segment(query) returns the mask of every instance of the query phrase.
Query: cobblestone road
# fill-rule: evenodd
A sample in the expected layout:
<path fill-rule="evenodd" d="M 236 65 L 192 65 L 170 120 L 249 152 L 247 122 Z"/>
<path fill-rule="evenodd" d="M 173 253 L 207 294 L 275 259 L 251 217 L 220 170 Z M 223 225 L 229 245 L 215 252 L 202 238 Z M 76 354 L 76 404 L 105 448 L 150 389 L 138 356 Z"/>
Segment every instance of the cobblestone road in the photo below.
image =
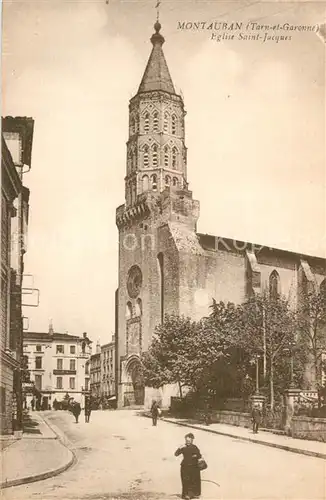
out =
<path fill-rule="evenodd" d="M 151 426 L 151 421 L 131 411 L 98 411 L 93 413 L 89 425 L 82 421 L 75 425 L 73 415 L 65 412 L 48 412 L 47 416 L 51 422 L 63 431 L 69 440 L 77 456 L 78 461 L 71 469 L 54 478 L 1 491 L 5 500 L 55 499 L 68 500 L 105 500 L 177 500 L 180 496 L 179 459 L 174 457 L 174 451 L 182 443 L 186 429 L 161 421 L 156 428 Z M 270 499 L 317 500 L 325 497 L 324 479 L 325 475 L 325 460 L 313 458 L 200 431 L 195 431 L 195 441 L 208 463 L 208 469 L 202 473 L 202 499 L 230 499 L 243 500 Z"/>

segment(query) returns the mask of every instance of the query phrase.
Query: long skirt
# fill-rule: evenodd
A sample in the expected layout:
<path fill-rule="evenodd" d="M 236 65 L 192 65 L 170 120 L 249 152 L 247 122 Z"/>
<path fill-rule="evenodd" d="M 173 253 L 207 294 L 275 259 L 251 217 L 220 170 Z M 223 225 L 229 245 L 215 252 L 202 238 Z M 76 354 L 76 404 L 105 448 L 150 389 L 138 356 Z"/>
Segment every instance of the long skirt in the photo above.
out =
<path fill-rule="evenodd" d="M 182 492 L 182 499 L 186 496 L 191 496 L 189 497 L 197 496 L 201 496 L 201 484 L 200 471 L 197 465 L 181 465 L 181 470 Z"/>

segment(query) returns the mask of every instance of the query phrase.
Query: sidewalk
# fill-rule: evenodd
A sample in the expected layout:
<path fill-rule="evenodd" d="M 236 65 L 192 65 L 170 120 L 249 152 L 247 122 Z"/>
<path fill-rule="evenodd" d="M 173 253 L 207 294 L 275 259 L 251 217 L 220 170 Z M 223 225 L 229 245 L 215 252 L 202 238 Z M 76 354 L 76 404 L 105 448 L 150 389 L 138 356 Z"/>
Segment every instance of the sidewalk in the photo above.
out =
<path fill-rule="evenodd" d="M 203 431 L 226 436 L 266 446 L 277 448 L 296 453 L 319 458 L 326 459 L 326 444 L 321 442 L 297 439 L 282 435 L 278 435 L 271 432 L 261 431 L 257 434 L 253 434 L 251 429 L 224 424 L 216 423 L 208 426 L 198 423 L 192 420 L 183 419 L 179 419 L 171 417 L 162 417 L 162 421 Z"/>
<path fill-rule="evenodd" d="M 0 455 L 0 464 L 1 478 L 0 489 L 4 488 L 14 486 L 52 477 L 68 469 L 74 462 L 75 458 L 73 454 L 62 442 L 51 428 L 47 424 L 38 412 L 33 412 L 24 416 L 24 432 L 21 438 L 13 441 L 13 443 L 3 449 Z"/>

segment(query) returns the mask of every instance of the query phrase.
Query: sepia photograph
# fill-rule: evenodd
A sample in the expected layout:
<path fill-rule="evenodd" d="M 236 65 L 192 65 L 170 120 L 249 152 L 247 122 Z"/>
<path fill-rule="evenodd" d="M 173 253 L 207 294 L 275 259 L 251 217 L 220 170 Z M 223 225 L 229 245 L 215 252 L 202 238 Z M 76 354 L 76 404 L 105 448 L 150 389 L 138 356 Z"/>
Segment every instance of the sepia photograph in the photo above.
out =
<path fill-rule="evenodd" d="M 319 0 L 1 0 L 1 230 L 0 391 L 0 497 L 6 500 L 323 500 L 326 496 L 326 70 L 326 1 Z"/>

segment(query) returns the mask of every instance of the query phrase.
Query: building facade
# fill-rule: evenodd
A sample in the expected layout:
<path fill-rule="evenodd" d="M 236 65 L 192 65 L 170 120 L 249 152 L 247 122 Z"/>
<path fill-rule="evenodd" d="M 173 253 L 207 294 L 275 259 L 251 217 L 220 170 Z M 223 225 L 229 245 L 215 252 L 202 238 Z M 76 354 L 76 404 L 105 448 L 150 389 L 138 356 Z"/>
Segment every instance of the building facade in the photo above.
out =
<path fill-rule="evenodd" d="M 90 361 L 90 393 L 93 398 L 98 399 L 101 397 L 101 347 L 99 343 L 97 343 L 96 348 L 96 352 L 91 356 Z"/>
<path fill-rule="evenodd" d="M 199 202 L 194 199 L 189 187 L 187 175 L 187 150 L 185 142 L 185 109 L 182 97 L 176 93 L 162 49 L 164 39 L 160 32 L 162 27 L 158 21 L 151 39 L 153 47 L 137 93 L 129 102 L 129 136 L 127 144 L 125 187 L 125 203 L 116 209 L 116 222 L 119 233 L 119 282 L 116 300 L 117 309 L 116 332 L 118 400 L 118 407 L 148 404 L 153 397 L 161 397 L 163 404 L 169 404 L 172 387 L 159 391 L 144 387 L 141 373 L 140 354 L 148 349 L 156 325 L 162 321 L 165 314 L 185 315 L 197 320 L 207 315 L 213 299 L 241 303 L 248 297 L 269 287 L 273 283 L 281 294 L 287 296 L 295 308 L 299 304 L 302 289 L 310 283 L 318 288 L 325 283 L 325 259 L 303 255 L 241 241 L 233 241 L 217 236 L 197 233 Z M 309 372 L 306 379 L 311 381 L 313 374 Z"/>
<path fill-rule="evenodd" d="M 33 119 L 24 117 L 7 117 L 2 119 L 1 172 L 1 314 L 0 326 L 1 330 L 1 343 L 0 347 L 1 355 L 0 386 L 0 411 L 1 433 L 9 434 L 16 430 L 22 430 L 22 411 L 23 407 L 21 371 L 23 346 L 23 321 L 22 308 L 24 264 L 24 255 L 26 251 L 26 241 L 29 205 L 29 190 L 23 186 L 23 175 L 30 170 L 33 138 L 34 123 Z"/>
<path fill-rule="evenodd" d="M 116 395 L 115 381 L 115 340 L 113 335 L 111 342 L 101 346 L 101 396 L 105 398 L 112 397 Z"/>
<path fill-rule="evenodd" d="M 37 332 L 25 332 L 24 337 L 24 351 L 25 363 L 28 367 L 30 374 L 30 378 L 36 389 L 41 396 L 40 404 L 43 409 L 47 409 L 49 405 L 53 406 L 53 400 L 62 401 L 67 393 L 77 401 L 83 403 L 83 399 L 85 392 L 89 390 L 89 376 L 87 372 L 87 363 L 91 355 L 91 342 L 85 332 L 82 337 L 63 333 L 56 333 L 51 326 L 48 333 Z M 29 395 L 27 403 L 29 404 L 33 396 Z"/>

